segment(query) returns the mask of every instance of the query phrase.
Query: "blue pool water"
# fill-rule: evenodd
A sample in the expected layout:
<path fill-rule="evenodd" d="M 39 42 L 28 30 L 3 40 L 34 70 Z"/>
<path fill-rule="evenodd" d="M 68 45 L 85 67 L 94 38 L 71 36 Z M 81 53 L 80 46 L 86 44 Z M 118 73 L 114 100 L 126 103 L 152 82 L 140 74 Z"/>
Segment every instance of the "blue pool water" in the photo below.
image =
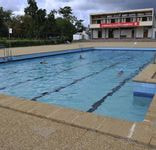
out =
<path fill-rule="evenodd" d="M 0 64 L 0 93 L 16 96 L 32 100 L 51 104 L 60 105 L 68 108 L 72 108 L 97 114 L 130 121 L 142 121 L 147 111 L 151 101 L 151 98 L 135 97 L 133 95 L 133 85 L 132 78 L 151 61 L 155 53 L 151 51 L 130 51 L 92 50 L 92 51 L 77 53 L 71 53 L 63 55 L 54 56 L 9 63 L 4 64 Z M 120 75 L 118 73 L 121 69 L 125 72 Z M 46 61 L 46 64 L 40 64 L 41 61 Z M 81 54 L 84 59 L 79 59 Z"/>

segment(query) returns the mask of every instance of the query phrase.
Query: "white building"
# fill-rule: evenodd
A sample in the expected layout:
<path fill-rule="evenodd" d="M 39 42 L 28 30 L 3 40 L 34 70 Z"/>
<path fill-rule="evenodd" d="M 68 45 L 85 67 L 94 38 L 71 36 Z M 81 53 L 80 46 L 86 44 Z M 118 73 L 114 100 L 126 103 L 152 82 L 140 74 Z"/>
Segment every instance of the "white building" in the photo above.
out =
<path fill-rule="evenodd" d="M 77 33 L 73 35 L 73 40 L 75 41 L 84 39 L 83 38 L 83 37 L 81 33 Z"/>
<path fill-rule="evenodd" d="M 84 30 L 83 32 L 79 32 L 73 35 L 73 39 L 74 41 L 81 40 L 89 40 L 89 36 Z"/>
<path fill-rule="evenodd" d="M 155 39 L 156 37 L 156 21 L 155 12 L 153 8 L 149 8 L 147 9 L 141 9 L 133 10 L 123 11 L 108 13 L 95 13 L 90 15 L 90 25 L 91 35 L 92 39 L 98 39 L 115 38 L 119 38 L 117 39 L 124 38 L 133 38 L 146 39 L 144 38 Z"/>

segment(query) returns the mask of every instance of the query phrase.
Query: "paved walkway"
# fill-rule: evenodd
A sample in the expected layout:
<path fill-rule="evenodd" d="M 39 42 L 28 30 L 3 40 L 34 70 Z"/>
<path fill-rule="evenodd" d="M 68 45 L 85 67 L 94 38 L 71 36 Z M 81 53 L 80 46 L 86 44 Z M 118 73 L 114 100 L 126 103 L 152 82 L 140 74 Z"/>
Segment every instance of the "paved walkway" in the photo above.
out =
<path fill-rule="evenodd" d="M 106 135 L 87 130 L 74 127 L 60 123 L 55 122 L 47 119 L 41 118 L 12 110 L 0 107 L 0 149 L 3 150 L 154 150 L 152 148 L 132 142 L 127 140 L 119 139 Z"/>
<path fill-rule="evenodd" d="M 83 42 L 79 43 L 65 44 L 56 45 L 42 46 L 25 47 L 13 48 L 11 48 L 13 56 L 18 55 L 26 54 L 39 53 L 44 52 L 57 51 L 69 49 L 83 48 L 86 47 L 145 47 L 149 48 L 148 47 L 152 48 L 156 47 L 156 42 L 136 42 L 136 44 L 133 40 L 133 42 L 123 42 L 116 41 L 118 42 Z M 3 57 L 4 55 L 3 50 L 0 50 L 0 57 Z"/>

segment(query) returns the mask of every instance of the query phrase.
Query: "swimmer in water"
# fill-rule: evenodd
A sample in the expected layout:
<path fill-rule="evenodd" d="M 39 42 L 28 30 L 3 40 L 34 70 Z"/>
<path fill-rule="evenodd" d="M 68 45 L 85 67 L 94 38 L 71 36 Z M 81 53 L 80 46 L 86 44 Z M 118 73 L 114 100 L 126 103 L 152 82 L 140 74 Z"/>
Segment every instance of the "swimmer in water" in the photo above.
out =
<path fill-rule="evenodd" d="M 84 59 L 81 54 L 79 58 L 81 59 Z"/>
<path fill-rule="evenodd" d="M 118 73 L 119 76 L 123 75 L 124 73 L 125 72 L 121 69 Z"/>
<path fill-rule="evenodd" d="M 48 64 L 45 60 L 43 61 L 41 61 L 40 64 Z"/>

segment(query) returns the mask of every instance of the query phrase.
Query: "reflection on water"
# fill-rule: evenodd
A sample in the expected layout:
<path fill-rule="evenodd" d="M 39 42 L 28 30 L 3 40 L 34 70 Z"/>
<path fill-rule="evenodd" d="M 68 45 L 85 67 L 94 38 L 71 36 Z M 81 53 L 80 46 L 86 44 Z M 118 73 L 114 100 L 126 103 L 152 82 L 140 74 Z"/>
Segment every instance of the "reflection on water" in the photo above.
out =
<path fill-rule="evenodd" d="M 133 96 L 133 106 L 136 107 L 144 107 L 148 109 L 149 106 L 153 98 L 144 97 L 138 96 Z"/>

